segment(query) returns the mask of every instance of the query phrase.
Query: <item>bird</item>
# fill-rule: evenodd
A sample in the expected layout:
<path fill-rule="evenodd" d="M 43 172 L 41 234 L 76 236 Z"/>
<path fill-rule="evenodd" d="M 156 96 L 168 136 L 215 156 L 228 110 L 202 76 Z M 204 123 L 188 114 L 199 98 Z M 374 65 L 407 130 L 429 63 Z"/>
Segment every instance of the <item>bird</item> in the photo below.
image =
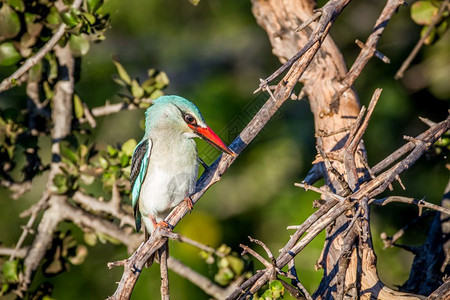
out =
<path fill-rule="evenodd" d="M 198 174 L 198 164 L 199 160 L 196 145 L 193 139 L 199 137 L 226 154 L 234 156 L 236 155 L 208 126 L 198 108 L 190 101 L 180 96 L 174 95 L 166 95 L 154 100 L 151 106 L 145 111 L 145 132 L 142 139 L 135 148 L 132 156 L 130 177 L 132 205 L 134 212 L 136 231 L 139 232 L 143 221 L 147 238 L 157 226 L 170 227 L 164 220 L 173 208 L 184 200 L 192 210 L 193 204 L 190 196 L 194 193 Z"/>

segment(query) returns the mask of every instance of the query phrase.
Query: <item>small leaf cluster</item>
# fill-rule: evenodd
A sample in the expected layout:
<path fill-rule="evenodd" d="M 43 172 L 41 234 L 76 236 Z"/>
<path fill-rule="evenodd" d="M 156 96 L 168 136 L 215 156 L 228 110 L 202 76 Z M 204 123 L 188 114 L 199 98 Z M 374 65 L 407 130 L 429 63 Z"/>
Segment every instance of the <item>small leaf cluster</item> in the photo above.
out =
<path fill-rule="evenodd" d="M 411 6 L 411 17 L 414 22 L 420 25 L 424 25 L 421 31 L 421 37 L 423 37 L 431 24 L 432 24 L 434 18 L 436 18 L 439 10 L 442 5 L 445 5 L 443 0 L 421 0 L 414 2 Z M 429 45 L 437 41 L 441 37 L 443 36 L 448 29 L 449 25 L 449 12 L 450 11 L 446 10 L 439 19 L 429 35 L 424 41 L 425 44 Z"/>
<path fill-rule="evenodd" d="M 64 46 L 68 41 L 74 54 L 79 56 L 86 54 L 89 49 L 89 40 L 100 40 L 104 39 L 103 32 L 107 28 L 109 16 L 101 13 L 103 0 L 86 0 L 80 9 L 68 8 L 60 12 L 55 5 L 55 1 L 49 0 L 2 0 L 0 4 L 0 66 L 12 66 L 36 53 L 43 44 L 48 41 L 61 23 L 67 24 L 68 30 L 66 35 L 59 43 Z"/>
<path fill-rule="evenodd" d="M 102 151 L 98 160 L 98 164 L 102 170 L 102 179 L 103 185 L 106 190 L 110 190 L 114 184 L 122 191 L 128 194 L 130 185 L 129 185 L 132 155 L 137 144 L 136 140 L 130 139 L 124 143 L 123 143 L 121 147 L 113 147 L 108 145 L 106 151 Z"/>
<path fill-rule="evenodd" d="M 284 287 L 281 282 L 277 280 L 274 280 L 269 283 L 269 286 L 267 290 L 265 290 L 265 291 L 261 297 L 257 297 L 257 300 L 273 300 L 284 299 L 284 295 L 285 291 Z"/>
<path fill-rule="evenodd" d="M 242 275 L 249 277 L 252 273 L 248 271 L 249 267 L 248 259 L 239 256 L 236 252 L 232 252 L 231 248 L 223 243 L 218 249 L 216 253 L 214 253 L 203 251 L 200 252 L 200 257 L 204 259 L 207 264 L 212 265 L 215 263 L 217 267 L 217 271 L 213 279 L 219 284 L 223 286 L 227 286 L 235 280 Z"/>
<path fill-rule="evenodd" d="M 45 169 L 38 155 L 37 146 L 38 137 L 37 139 L 38 130 L 34 130 L 33 132 L 29 131 L 26 123 L 27 115 L 22 114 L 14 108 L 8 108 L 4 109 L 0 109 L 0 179 L 5 179 L 9 181 L 19 181 L 31 179 Z M 17 166 L 16 163 L 18 161 L 17 156 L 20 154 L 24 154 L 26 159 L 21 171 L 23 176 L 21 179 L 14 180 L 12 177 L 12 173 Z"/>
<path fill-rule="evenodd" d="M 105 150 L 97 151 L 93 144 L 89 145 L 83 144 L 78 145 L 77 141 L 70 143 L 66 142 L 61 144 L 61 172 L 55 175 L 52 182 L 51 191 L 60 194 L 71 194 L 80 188 L 80 185 L 91 185 L 95 179 L 99 179 L 103 184 L 104 190 L 111 191 L 114 184 L 122 192 L 129 193 L 129 185 L 131 162 L 132 156 L 137 143 L 133 138 L 123 143 L 122 147 L 115 147 L 108 145 Z"/>
<path fill-rule="evenodd" d="M 19 282 L 19 274 L 22 267 L 18 258 L 12 260 L 8 260 L 1 263 L 2 269 L 1 267 L 0 279 L 1 287 L 0 292 L 0 296 L 4 296 L 11 290 L 15 288 Z"/>
<path fill-rule="evenodd" d="M 42 269 L 44 276 L 51 277 L 61 273 L 69 269 L 71 264 L 74 265 L 79 265 L 83 263 L 88 253 L 88 248 L 84 245 L 78 243 L 69 230 L 65 231 L 59 231 L 54 234 L 52 246 L 46 253 L 43 264 Z"/>
<path fill-rule="evenodd" d="M 96 151 L 93 144 L 89 145 L 81 144 L 79 146 L 76 140 L 68 141 L 70 140 L 66 140 L 60 144 L 60 158 L 62 163 L 60 167 L 61 172 L 55 175 L 50 189 L 53 193 L 64 194 L 72 193 L 78 189 L 81 183 L 88 185 L 92 184 L 95 178 L 95 174 L 100 172 L 92 164 L 92 159 L 95 155 Z"/>
<path fill-rule="evenodd" d="M 148 77 L 141 85 L 139 78 L 131 78 L 129 74 L 123 66 L 118 60 L 113 60 L 119 75 L 113 77 L 114 82 L 127 89 L 128 95 L 120 94 L 126 103 L 138 105 L 141 108 L 147 108 L 151 104 L 142 100 L 147 99 L 155 99 L 163 95 L 162 90 L 168 86 L 169 82 L 168 76 L 165 72 L 152 69 L 148 69 L 147 73 Z"/>

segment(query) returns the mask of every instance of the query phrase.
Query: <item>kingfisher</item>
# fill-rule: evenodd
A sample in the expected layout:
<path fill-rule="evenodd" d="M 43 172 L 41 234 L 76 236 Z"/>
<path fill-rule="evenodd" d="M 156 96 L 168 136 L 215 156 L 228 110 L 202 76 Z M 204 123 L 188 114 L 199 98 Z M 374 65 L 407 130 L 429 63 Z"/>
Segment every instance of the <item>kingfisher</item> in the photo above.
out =
<path fill-rule="evenodd" d="M 145 132 L 143 138 L 137 145 L 133 152 L 130 177 L 132 193 L 132 204 L 134 211 L 136 229 L 139 233 L 142 220 L 149 235 L 157 226 L 170 227 L 164 220 L 173 208 L 185 200 L 192 210 L 193 204 L 190 196 L 194 193 L 198 174 L 198 165 L 199 159 L 194 138 L 200 137 L 226 154 L 234 156 L 236 155 L 206 124 L 199 110 L 193 103 L 182 97 L 174 95 L 168 95 L 157 98 L 145 113 Z"/>

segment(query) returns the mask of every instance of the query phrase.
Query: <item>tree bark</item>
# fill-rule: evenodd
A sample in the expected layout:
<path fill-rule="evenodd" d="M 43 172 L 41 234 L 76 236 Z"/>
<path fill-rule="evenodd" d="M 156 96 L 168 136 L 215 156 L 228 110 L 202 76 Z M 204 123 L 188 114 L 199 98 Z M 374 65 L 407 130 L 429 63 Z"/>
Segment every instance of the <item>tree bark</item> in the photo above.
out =
<path fill-rule="evenodd" d="M 319 178 L 325 178 L 326 185 L 335 193 L 344 197 L 357 189 L 366 175 L 365 160 L 366 153 L 362 141 L 358 146 L 355 159 L 357 172 L 351 174 L 345 167 L 345 159 L 335 159 L 331 152 L 336 153 L 344 146 L 350 134 L 352 126 L 360 113 L 360 104 L 356 92 L 351 88 L 344 92 L 337 103 L 338 107 L 332 108 L 334 97 L 345 87 L 342 83 L 347 73 L 347 69 L 342 54 L 329 35 L 324 41 L 316 56 L 300 79 L 303 86 L 302 92 L 307 95 L 314 118 L 317 146 L 327 155 L 332 168 L 324 166 L 324 159 L 318 156 L 312 169 L 305 181 L 311 184 Z M 368 207 L 361 209 L 360 213 L 366 215 L 365 240 L 353 232 L 355 228 L 347 229 L 355 214 L 355 209 L 340 217 L 327 228 L 327 236 L 319 264 L 324 270 L 324 276 L 313 297 L 317 299 L 351 299 L 358 297 L 365 299 L 420 299 L 414 295 L 395 291 L 385 286 L 378 278 L 376 267 L 376 258 L 372 245 L 368 216 Z M 314 1 L 306 0 L 253 0 L 253 13 L 258 23 L 267 33 L 275 54 L 283 64 L 298 52 L 306 44 L 315 24 L 310 25 L 298 33 L 296 29 L 313 15 Z M 346 5 L 345 1 L 329 1 L 338 6 Z"/>

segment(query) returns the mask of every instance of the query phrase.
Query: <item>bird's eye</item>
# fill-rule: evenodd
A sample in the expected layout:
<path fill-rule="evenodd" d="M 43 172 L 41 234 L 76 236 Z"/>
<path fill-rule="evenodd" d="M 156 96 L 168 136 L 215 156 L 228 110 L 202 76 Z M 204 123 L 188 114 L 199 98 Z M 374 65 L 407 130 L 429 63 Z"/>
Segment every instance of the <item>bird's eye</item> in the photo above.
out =
<path fill-rule="evenodd" d="M 196 124 L 196 120 L 195 119 L 192 115 L 188 114 L 187 113 L 184 117 L 185 122 L 188 124 L 194 125 Z"/>

